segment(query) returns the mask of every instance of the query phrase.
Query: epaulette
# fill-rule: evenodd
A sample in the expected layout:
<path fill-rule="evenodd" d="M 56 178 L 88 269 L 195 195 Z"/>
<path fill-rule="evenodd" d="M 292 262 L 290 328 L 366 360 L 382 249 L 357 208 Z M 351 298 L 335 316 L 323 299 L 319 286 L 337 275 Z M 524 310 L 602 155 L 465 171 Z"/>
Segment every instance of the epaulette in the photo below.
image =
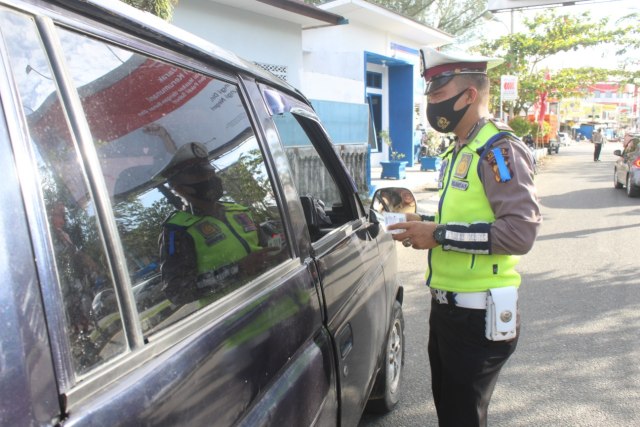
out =
<path fill-rule="evenodd" d="M 495 125 L 498 130 L 503 131 L 514 132 L 512 128 L 508 125 L 494 118 L 489 119 L 489 121 Z"/>
<path fill-rule="evenodd" d="M 229 212 L 232 211 L 244 211 L 248 210 L 247 207 L 233 202 L 218 202 L 220 203 L 225 207 L 225 211 Z"/>
<path fill-rule="evenodd" d="M 187 228 L 197 222 L 202 218 L 200 217 L 184 211 L 174 211 L 167 217 L 164 223 L 165 226 L 177 228 Z M 169 223 L 172 219 L 179 215 L 185 217 L 181 219 L 184 223 L 182 224 Z"/>

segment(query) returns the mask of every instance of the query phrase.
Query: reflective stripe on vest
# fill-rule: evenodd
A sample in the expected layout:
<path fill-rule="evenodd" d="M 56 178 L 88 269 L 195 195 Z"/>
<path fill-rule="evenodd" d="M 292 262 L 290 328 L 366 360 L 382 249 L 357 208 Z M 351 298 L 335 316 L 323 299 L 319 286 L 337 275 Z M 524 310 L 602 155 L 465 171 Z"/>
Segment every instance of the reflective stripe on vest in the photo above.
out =
<path fill-rule="evenodd" d="M 455 156 L 452 147 L 443 155 L 444 159 L 442 166 L 443 170 L 440 175 L 443 181 L 440 191 L 440 199 L 436 222 L 445 224 L 452 223 L 494 222 L 495 218 L 478 172 L 481 156 L 478 152 L 493 136 L 500 133 L 493 123 L 488 122 L 481 129 L 474 140 L 465 145 Z M 455 292 L 481 292 L 491 288 L 507 286 L 520 286 L 520 275 L 514 270 L 520 256 L 474 254 L 443 250 L 441 245 L 429 250 L 429 260 L 426 276 L 428 285 L 434 288 Z M 484 154 L 491 147 L 486 147 L 480 152 Z"/>

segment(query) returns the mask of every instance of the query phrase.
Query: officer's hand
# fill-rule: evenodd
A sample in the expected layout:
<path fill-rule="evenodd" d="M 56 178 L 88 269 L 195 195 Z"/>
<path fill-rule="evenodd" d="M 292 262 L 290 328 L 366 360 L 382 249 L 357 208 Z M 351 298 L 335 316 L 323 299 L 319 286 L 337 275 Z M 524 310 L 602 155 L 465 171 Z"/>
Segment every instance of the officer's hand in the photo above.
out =
<path fill-rule="evenodd" d="M 404 230 L 402 233 L 392 234 L 392 238 L 397 241 L 401 241 L 407 247 L 411 246 L 415 249 L 430 249 L 438 245 L 437 244 L 432 236 L 437 224 L 433 222 L 412 221 L 408 222 L 405 222 L 393 224 L 387 227 L 388 230 Z"/>
<path fill-rule="evenodd" d="M 420 215 L 415 213 L 406 213 L 406 220 L 409 221 L 422 221 L 422 219 Z"/>

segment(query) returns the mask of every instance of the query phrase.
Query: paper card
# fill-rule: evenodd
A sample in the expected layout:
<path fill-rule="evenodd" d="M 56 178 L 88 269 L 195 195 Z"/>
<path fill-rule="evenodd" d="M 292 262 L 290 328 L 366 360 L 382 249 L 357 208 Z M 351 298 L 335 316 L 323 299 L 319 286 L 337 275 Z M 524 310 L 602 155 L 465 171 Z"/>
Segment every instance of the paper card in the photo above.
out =
<path fill-rule="evenodd" d="M 384 221 L 385 229 L 389 225 L 407 221 L 406 214 L 402 213 L 396 213 L 384 212 L 383 215 L 385 222 Z M 395 230 L 387 230 L 391 234 L 396 234 L 406 231 L 403 229 L 399 229 Z"/>

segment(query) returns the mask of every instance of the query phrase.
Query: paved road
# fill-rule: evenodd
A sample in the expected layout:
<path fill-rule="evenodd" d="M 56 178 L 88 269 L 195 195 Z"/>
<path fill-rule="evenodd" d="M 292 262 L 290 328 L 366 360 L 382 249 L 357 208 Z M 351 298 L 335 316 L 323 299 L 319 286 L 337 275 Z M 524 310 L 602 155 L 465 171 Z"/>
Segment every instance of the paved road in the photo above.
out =
<path fill-rule="evenodd" d="M 615 143 L 604 145 L 601 163 L 592 162 L 592 144 L 582 143 L 560 148 L 560 154 L 545 157 L 536 181 L 544 217 L 542 230 L 534 248 L 520 263 L 523 282 L 520 294 L 522 321 L 521 338 L 516 352 L 503 370 L 490 407 L 489 426 L 619 427 L 640 425 L 640 282 L 639 277 L 640 199 L 628 199 L 623 190 L 614 190 L 612 181 Z M 427 252 L 399 247 L 398 254 L 401 264 L 400 278 L 405 284 L 406 355 L 402 399 L 395 411 L 384 417 L 364 416 L 359 427 L 377 426 L 394 427 L 437 426 L 431 395 L 426 345 L 428 330 L 428 299 L 422 282 Z M 434 202 L 434 192 L 421 192 L 416 195 L 427 207 Z"/>

